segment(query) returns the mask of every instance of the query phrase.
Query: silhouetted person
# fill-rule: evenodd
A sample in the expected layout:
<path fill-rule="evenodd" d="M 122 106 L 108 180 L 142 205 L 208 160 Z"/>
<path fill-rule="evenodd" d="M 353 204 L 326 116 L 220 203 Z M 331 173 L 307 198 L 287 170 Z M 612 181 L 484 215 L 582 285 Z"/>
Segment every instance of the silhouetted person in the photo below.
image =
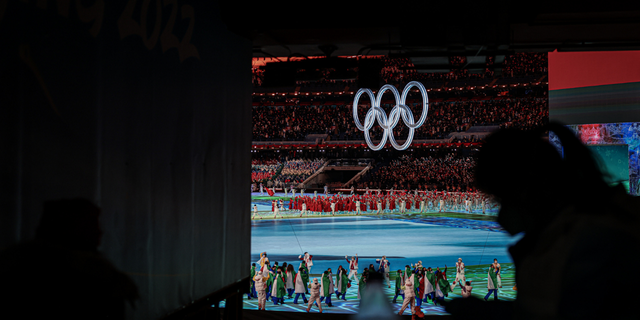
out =
<path fill-rule="evenodd" d="M 45 201 L 42 217 L 36 232 L 35 240 L 11 247 L 0 253 L 0 318 L 14 319 L 120 319 L 124 318 L 125 302 L 133 304 L 138 297 L 137 288 L 130 278 L 118 270 L 97 251 L 102 233 L 99 226 L 100 209 L 85 199 Z"/>
<path fill-rule="evenodd" d="M 623 186 L 609 186 L 590 152 L 569 129 L 558 124 L 550 124 L 548 128 L 530 131 L 506 130 L 499 131 L 487 138 L 478 156 L 476 171 L 476 182 L 479 189 L 495 196 L 501 206 L 497 221 L 512 235 L 524 233 L 523 239 L 509 249 L 516 268 L 517 297 L 515 302 L 485 302 L 475 298 L 459 299 L 447 303 L 447 311 L 461 318 L 478 317 L 533 319 L 638 319 L 636 288 L 625 280 L 639 263 L 640 205 L 637 198 L 627 195 Z M 546 129 L 555 132 L 563 147 L 563 157 L 545 138 Z M 612 272 L 619 274 L 619 278 L 609 276 Z"/>

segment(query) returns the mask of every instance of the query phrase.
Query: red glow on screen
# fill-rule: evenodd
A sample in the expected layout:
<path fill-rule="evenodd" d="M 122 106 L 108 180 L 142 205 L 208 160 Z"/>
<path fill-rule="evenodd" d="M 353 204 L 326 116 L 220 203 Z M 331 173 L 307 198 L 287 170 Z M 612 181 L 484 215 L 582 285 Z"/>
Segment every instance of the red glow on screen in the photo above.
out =
<path fill-rule="evenodd" d="M 640 82 L 640 51 L 612 51 L 590 52 L 559 52 L 555 51 L 548 53 L 549 90 L 554 90 L 625 83 Z"/>

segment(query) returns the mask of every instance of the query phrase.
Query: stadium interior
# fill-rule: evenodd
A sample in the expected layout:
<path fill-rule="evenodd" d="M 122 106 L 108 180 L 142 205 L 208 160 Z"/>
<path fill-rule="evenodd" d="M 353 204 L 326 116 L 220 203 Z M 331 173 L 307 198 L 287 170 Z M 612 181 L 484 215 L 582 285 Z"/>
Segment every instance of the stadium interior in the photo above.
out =
<path fill-rule="evenodd" d="M 257 311 L 257 301 L 246 298 L 251 286 L 250 266 L 266 251 L 272 260 L 299 264 L 305 250 L 316 257 L 314 277 L 322 277 L 320 270 L 346 263 L 342 256 L 360 254 L 363 267 L 388 254 L 392 270 L 424 259 L 441 268 L 463 255 L 469 266 L 469 278 L 478 282 L 476 296 L 482 299 L 488 282 L 486 270 L 496 257 L 503 264 L 504 284 L 500 298 L 512 302 L 517 296 L 514 267 L 506 248 L 520 238 L 509 236 L 496 221 L 499 206 L 495 200 L 480 194 L 474 183 L 475 159 L 487 136 L 501 128 L 532 129 L 560 119 L 601 157 L 614 178 L 608 183 L 622 183 L 629 194 L 640 195 L 640 79 L 560 87 L 554 86 L 559 54 L 639 52 L 640 26 L 639 4 L 604 3 L 591 7 L 544 1 L 526 3 L 466 1 L 447 2 L 397 1 L 391 3 L 195 1 L 127 1 L 118 4 L 104 1 L 0 1 L 0 104 L 7 110 L 0 123 L 7 130 L 3 137 L 0 251 L 35 239 L 46 200 L 84 198 L 100 207 L 100 256 L 138 287 L 133 299 L 119 307 L 123 319 L 293 319 L 376 318 L 359 312 L 359 286 L 355 281 L 344 303 L 337 298 L 324 314 L 307 314 L 303 305 L 267 303 L 267 311 Z M 354 120 L 374 122 L 368 131 L 374 143 L 388 136 L 377 117 L 368 113 L 374 101 L 365 93 L 353 104 L 360 89 L 380 90 L 387 84 L 401 91 L 411 82 L 420 82 L 429 96 L 426 122 L 414 130 L 405 125 L 409 119 L 397 114 L 398 125 L 389 132 L 400 144 L 411 138 L 410 147 L 401 151 L 388 144 L 375 152 Z M 20 305 L 0 304 L 0 314 L 11 315 L 12 307 L 37 316 L 61 313 L 75 319 L 95 316 L 69 299 L 86 297 L 71 286 L 42 300 L 44 282 L 26 279 L 59 262 L 37 260 L 21 273 L 4 273 L 1 280 L 24 288 Z M 411 195 L 405 211 L 378 208 L 368 195 Z M 405 108 L 417 119 L 426 108 L 417 86 L 407 93 Z M 299 197 L 325 196 L 327 205 L 302 218 Z M 394 239 L 412 232 L 423 235 L 425 243 L 439 243 L 418 254 L 410 249 L 416 241 Z M 451 318 L 441 305 L 424 302 L 425 317 Z M 378 100 L 387 118 L 398 101 L 389 90 Z M 363 216 L 355 215 L 355 198 L 343 200 L 352 193 L 363 201 Z M 611 56 L 610 60 L 625 61 L 635 69 L 638 55 L 624 60 Z M 280 218 L 273 214 L 278 199 L 285 203 Z M 341 200 L 338 216 L 330 215 L 335 199 Z M 436 201 L 448 195 L 444 213 Z M 384 295 L 389 301 L 395 292 L 385 287 Z M 458 287 L 446 301 L 460 296 Z M 389 310 L 397 313 L 401 304 L 394 304 Z M 6 289 L 2 298 L 16 295 Z M 361 237 L 346 237 L 353 231 Z"/>

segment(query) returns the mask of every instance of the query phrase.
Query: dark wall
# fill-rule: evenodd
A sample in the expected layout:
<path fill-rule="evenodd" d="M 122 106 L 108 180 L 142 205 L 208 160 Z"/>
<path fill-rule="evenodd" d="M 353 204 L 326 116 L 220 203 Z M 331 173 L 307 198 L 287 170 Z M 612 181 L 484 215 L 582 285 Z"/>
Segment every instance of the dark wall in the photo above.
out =
<path fill-rule="evenodd" d="M 41 214 L 43 201 L 61 198 L 86 197 L 102 208 L 101 224 L 105 233 L 100 250 L 121 270 L 134 278 L 142 297 L 136 311 L 129 311 L 131 317 L 143 319 L 159 317 L 248 275 L 250 243 L 249 214 L 249 191 L 251 128 L 251 42 L 229 32 L 220 21 L 217 2 L 211 1 L 152 1 L 144 8 L 145 1 L 112 1 L 32 0 L 0 2 L 0 74 L 1 142 L 0 249 L 32 238 Z"/>

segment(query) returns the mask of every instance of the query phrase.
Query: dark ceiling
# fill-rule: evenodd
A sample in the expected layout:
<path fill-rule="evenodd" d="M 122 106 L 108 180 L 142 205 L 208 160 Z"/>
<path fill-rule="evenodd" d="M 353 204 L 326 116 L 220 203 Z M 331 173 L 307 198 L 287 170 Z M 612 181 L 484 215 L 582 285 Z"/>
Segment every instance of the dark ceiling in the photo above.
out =
<path fill-rule="evenodd" d="M 508 52 L 531 51 L 640 50 L 640 4 L 620 5 L 610 2 L 599 2 L 596 7 L 583 2 L 578 5 L 562 4 L 558 1 L 494 1 L 490 2 L 472 1 L 400 1 L 340 2 L 317 1 L 311 4 L 304 2 L 283 1 L 256 3 L 235 2 L 221 5 L 222 19 L 230 30 L 253 40 L 254 57 L 269 56 L 285 57 L 294 56 L 347 56 L 360 54 L 402 56 L 413 58 L 435 58 L 456 55 L 476 56 L 481 55 L 496 55 Z"/>

